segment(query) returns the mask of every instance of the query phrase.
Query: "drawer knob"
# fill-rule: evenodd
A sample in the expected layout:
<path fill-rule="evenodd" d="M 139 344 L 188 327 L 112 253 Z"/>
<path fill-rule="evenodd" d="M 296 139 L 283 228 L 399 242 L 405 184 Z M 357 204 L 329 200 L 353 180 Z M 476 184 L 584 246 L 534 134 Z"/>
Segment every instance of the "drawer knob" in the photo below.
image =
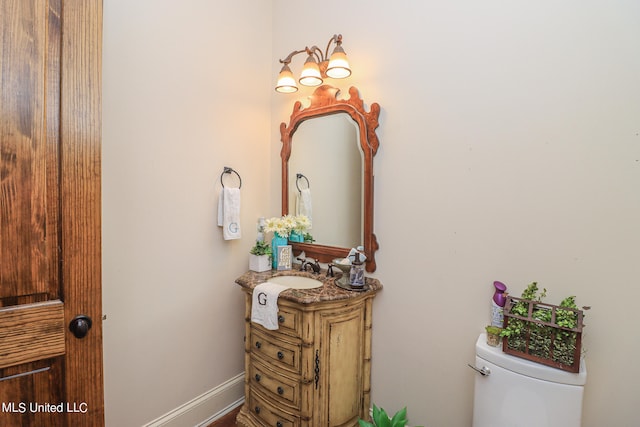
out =
<path fill-rule="evenodd" d="M 260 349 L 262 345 L 261 342 L 257 341 L 255 344 L 256 348 Z"/>
<path fill-rule="evenodd" d="M 283 423 L 280 421 L 279 420 L 276 424 L 276 427 L 283 427 Z"/>
<path fill-rule="evenodd" d="M 262 377 L 258 374 L 255 374 L 255 378 L 256 382 L 260 382 L 261 378 Z"/>
<path fill-rule="evenodd" d="M 285 321 L 285 317 L 283 315 L 279 315 L 278 318 L 278 322 L 280 323 L 284 323 Z"/>
<path fill-rule="evenodd" d="M 260 413 L 260 407 L 258 406 L 257 405 L 254 409 L 255 413 L 258 414 Z"/>
<path fill-rule="evenodd" d="M 281 360 L 284 358 L 284 355 L 282 351 L 278 351 L 277 354 L 278 359 Z"/>
<path fill-rule="evenodd" d="M 278 394 L 282 395 L 284 392 L 284 390 L 280 385 L 277 389 Z"/>

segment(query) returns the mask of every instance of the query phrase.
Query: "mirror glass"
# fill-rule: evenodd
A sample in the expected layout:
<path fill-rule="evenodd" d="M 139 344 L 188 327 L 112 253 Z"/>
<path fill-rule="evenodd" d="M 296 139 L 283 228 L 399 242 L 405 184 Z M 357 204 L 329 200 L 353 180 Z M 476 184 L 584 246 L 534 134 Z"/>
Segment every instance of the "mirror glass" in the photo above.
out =
<path fill-rule="evenodd" d="M 317 244 L 347 247 L 353 247 L 363 244 L 362 228 L 362 217 L 363 202 L 362 195 L 363 158 L 359 143 L 359 131 L 356 124 L 346 112 L 309 119 L 300 124 L 292 139 L 288 181 L 289 185 L 289 212 L 295 214 L 311 212 L 312 227 L 309 231 Z M 306 195 L 302 193 L 307 189 Z"/>
<path fill-rule="evenodd" d="M 363 244 L 366 257 L 365 267 L 370 273 L 376 270 L 375 253 L 379 247 L 373 228 L 373 159 L 380 145 L 376 132 L 380 110 L 379 104 L 373 102 L 367 111 L 356 87 L 349 88 L 349 98 L 338 98 L 339 89 L 328 85 L 318 86 L 309 98 L 309 105 L 304 107 L 300 101 L 295 101 L 289 123 L 281 123 L 280 128 L 282 147 L 281 153 L 282 167 L 282 215 L 306 213 L 299 208 L 311 206 L 312 229 L 308 231 L 316 239 L 314 243 L 291 242 L 296 257 L 303 250 L 307 258 L 314 258 L 322 262 L 331 262 L 336 258 L 344 258 L 352 247 Z M 312 202 L 300 204 L 299 199 Z"/>

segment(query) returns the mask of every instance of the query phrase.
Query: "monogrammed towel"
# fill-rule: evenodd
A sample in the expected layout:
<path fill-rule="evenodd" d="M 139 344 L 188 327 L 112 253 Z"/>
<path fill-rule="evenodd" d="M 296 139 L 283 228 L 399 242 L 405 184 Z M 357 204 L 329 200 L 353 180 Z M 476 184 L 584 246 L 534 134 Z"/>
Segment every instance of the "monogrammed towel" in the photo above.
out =
<path fill-rule="evenodd" d="M 223 227 L 223 236 L 224 240 L 231 240 L 241 238 L 240 218 L 240 207 L 241 201 L 239 188 L 223 188 L 222 192 L 220 195 L 218 207 L 218 226 Z"/>
<path fill-rule="evenodd" d="M 251 321 L 257 323 L 270 330 L 274 330 L 278 329 L 278 310 L 277 301 L 280 293 L 289 287 L 271 282 L 266 282 L 256 286 L 253 291 Z"/>

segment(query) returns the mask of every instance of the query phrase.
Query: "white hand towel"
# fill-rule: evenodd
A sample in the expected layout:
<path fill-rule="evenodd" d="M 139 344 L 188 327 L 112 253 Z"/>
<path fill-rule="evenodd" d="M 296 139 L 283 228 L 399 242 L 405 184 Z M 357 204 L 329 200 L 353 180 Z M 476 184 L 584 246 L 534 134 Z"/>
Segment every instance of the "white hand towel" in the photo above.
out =
<path fill-rule="evenodd" d="M 256 286 L 253 291 L 252 300 L 252 306 L 251 321 L 259 324 L 270 330 L 278 330 L 278 318 L 277 314 L 278 310 L 277 302 L 279 294 L 289 287 L 271 282 L 266 282 Z"/>
<path fill-rule="evenodd" d="M 312 199 L 310 189 L 306 188 L 301 190 L 297 197 L 296 215 L 303 215 L 307 216 L 312 224 Z"/>
<path fill-rule="evenodd" d="M 240 192 L 240 188 L 223 188 L 219 199 L 218 208 L 218 226 L 223 227 L 223 239 L 228 240 L 237 239 L 241 238 L 240 215 L 240 204 L 241 206 Z"/>

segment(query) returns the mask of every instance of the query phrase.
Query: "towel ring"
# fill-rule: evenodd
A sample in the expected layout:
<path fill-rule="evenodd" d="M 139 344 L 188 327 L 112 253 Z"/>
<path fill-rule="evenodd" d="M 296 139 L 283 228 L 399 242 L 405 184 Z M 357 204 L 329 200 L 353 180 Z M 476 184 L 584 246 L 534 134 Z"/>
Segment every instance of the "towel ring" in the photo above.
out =
<path fill-rule="evenodd" d="M 310 188 L 310 184 L 308 178 L 302 174 L 301 173 L 297 173 L 296 176 L 296 187 L 300 193 L 301 191 L 301 190 L 298 183 L 300 179 L 304 178 L 307 184 L 307 189 Z"/>
<path fill-rule="evenodd" d="M 242 181 L 241 177 L 238 172 L 231 168 L 225 166 L 223 170 L 223 172 L 220 177 L 220 181 L 222 185 L 223 189 L 224 187 L 223 176 L 226 174 L 235 173 L 237 176 L 239 180 L 239 186 L 238 188 L 240 189 L 242 185 Z"/>

